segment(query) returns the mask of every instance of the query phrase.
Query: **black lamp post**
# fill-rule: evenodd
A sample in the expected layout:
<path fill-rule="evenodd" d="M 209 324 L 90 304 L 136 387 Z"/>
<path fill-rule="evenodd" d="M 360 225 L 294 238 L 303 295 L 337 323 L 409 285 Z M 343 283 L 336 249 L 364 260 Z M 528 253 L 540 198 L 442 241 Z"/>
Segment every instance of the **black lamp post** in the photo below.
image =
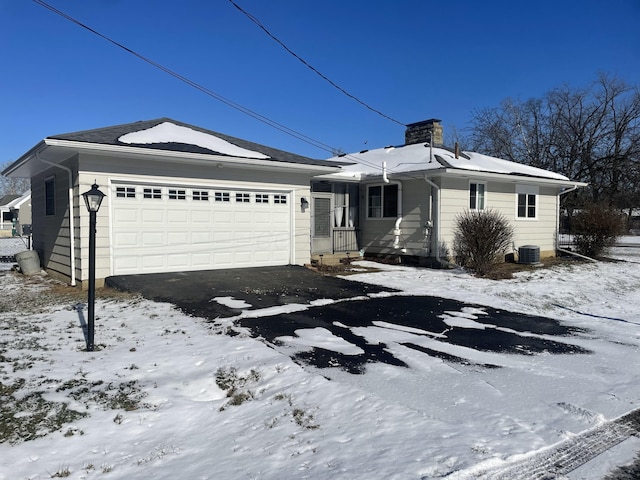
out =
<path fill-rule="evenodd" d="M 105 194 L 98 189 L 98 185 L 94 183 L 89 191 L 82 194 L 88 211 L 90 216 L 89 229 L 89 277 L 88 300 L 88 314 L 87 347 L 87 351 L 94 351 L 94 327 L 95 305 L 95 256 L 96 218 L 96 214 L 99 209 Z"/>

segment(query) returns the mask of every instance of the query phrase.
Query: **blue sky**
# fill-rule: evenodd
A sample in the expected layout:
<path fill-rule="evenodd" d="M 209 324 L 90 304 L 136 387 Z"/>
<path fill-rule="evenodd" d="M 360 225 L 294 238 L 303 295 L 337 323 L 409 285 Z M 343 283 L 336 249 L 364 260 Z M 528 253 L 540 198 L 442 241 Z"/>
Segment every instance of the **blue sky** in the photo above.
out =
<path fill-rule="evenodd" d="M 321 1 L 279 0 L 235 0 L 284 43 L 344 89 L 403 124 L 431 118 L 442 119 L 446 135 L 455 129 L 465 131 L 475 110 L 498 105 L 502 99 L 540 97 L 550 89 L 566 84 L 576 87 L 588 86 L 603 71 L 640 86 L 640 0 L 539 0 L 535 1 L 491 0 L 325 0 Z M 263 124 L 182 83 L 32 1 L 0 0 L 0 164 L 15 160 L 46 136 L 166 116 L 188 123 L 315 158 L 327 158 L 331 154 Z M 330 86 L 284 50 L 226 0 L 90 0 L 48 0 L 49 4 L 156 62 L 241 105 L 345 153 L 404 142 L 404 127 L 369 111 Z"/>

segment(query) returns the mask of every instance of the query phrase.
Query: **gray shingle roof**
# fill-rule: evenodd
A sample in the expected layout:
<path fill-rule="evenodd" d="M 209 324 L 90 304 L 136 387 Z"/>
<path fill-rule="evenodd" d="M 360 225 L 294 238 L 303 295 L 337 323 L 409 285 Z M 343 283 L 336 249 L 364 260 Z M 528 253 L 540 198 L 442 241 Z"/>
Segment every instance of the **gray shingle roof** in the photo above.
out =
<path fill-rule="evenodd" d="M 197 145 L 179 143 L 135 144 L 122 143 L 118 139 L 126 134 L 148 129 L 165 122 L 171 123 L 207 134 L 215 136 L 240 147 L 267 155 L 271 161 L 332 167 L 337 167 L 349 163 L 322 160 L 310 158 L 238 138 L 181 122 L 166 117 L 157 119 L 82 131 L 49 136 L 48 138 L 53 139 L 106 145 L 133 146 L 142 148 L 191 153 L 224 155 L 224 153 L 216 152 Z"/>

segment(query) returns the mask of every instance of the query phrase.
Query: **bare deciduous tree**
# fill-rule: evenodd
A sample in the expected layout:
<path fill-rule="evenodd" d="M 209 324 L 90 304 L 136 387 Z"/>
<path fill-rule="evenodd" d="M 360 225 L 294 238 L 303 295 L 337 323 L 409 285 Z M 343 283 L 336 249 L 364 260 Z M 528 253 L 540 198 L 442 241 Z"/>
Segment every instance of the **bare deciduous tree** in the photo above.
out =
<path fill-rule="evenodd" d="M 25 178 L 12 178 L 4 176 L 0 176 L 0 195 L 21 195 L 25 192 L 30 189 L 30 180 Z M 0 166 L 0 171 L 4 170 L 4 169 L 13 162 L 4 162 L 6 163 Z"/>
<path fill-rule="evenodd" d="M 507 98 L 498 107 L 481 110 L 474 113 L 470 138 L 473 149 L 513 161 L 551 170 L 563 174 L 572 179 L 589 183 L 589 187 L 581 192 L 583 199 L 574 194 L 568 198 L 569 202 L 581 204 L 586 201 L 603 202 L 618 208 L 631 208 L 640 206 L 640 92 L 637 86 L 632 86 L 616 78 L 601 73 L 596 82 L 586 88 L 580 89 L 565 86 L 554 89 L 539 99 L 532 99 L 522 102 Z"/>

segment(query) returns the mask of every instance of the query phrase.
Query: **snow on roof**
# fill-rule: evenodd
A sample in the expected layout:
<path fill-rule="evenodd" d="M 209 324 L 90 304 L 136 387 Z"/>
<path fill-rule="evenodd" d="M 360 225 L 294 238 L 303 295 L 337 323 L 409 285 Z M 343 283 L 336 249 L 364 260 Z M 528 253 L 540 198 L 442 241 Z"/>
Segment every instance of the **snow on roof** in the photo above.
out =
<path fill-rule="evenodd" d="M 405 173 L 446 168 L 492 173 L 520 175 L 566 181 L 569 180 L 566 176 L 542 169 L 473 152 L 463 152 L 457 159 L 454 153 L 446 149 L 437 147 L 429 148 L 429 144 L 420 143 L 395 147 L 393 146 L 360 152 L 330 159 L 331 160 L 348 160 L 356 163 L 343 167 L 341 172 L 330 175 L 334 177 L 345 177 L 358 179 L 368 176 L 382 175 L 382 164 L 386 161 L 386 169 L 389 174 Z M 433 158 L 429 158 L 432 150 Z"/>
<path fill-rule="evenodd" d="M 271 158 L 261 153 L 240 147 L 216 136 L 202 132 L 197 131 L 187 127 L 181 126 L 168 122 L 163 122 L 151 128 L 122 135 L 118 140 L 123 143 L 130 144 L 138 144 L 177 143 L 196 145 L 209 150 L 226 155 L 245 158 L 266 159 Z"/>

